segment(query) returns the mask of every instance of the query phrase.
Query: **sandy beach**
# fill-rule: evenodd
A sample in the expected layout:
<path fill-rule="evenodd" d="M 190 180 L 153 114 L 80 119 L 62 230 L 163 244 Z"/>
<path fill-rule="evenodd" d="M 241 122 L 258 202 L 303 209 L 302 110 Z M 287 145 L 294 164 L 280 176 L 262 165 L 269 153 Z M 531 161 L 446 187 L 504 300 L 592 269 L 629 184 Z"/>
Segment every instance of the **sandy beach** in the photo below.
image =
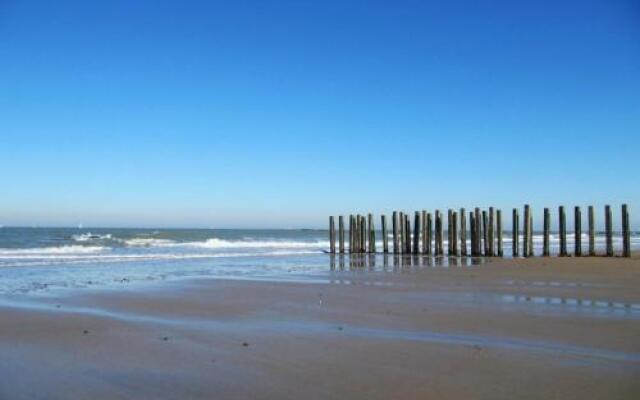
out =
<path fill-rule="evenodd" d="M 61 291 L 43 296 L 4 296 L 0 305 L 0 399 L 443 399 L 635 399 L 640 394 L 640 258 L 568 258 L 498 259 L 472 266 L 409 265 L 372 271 L 366 268 L 327 271 L 324 280 L 292 282 L 209 279 L 174 280 L 143 287 L 122 287 L 98 290 Z"/>

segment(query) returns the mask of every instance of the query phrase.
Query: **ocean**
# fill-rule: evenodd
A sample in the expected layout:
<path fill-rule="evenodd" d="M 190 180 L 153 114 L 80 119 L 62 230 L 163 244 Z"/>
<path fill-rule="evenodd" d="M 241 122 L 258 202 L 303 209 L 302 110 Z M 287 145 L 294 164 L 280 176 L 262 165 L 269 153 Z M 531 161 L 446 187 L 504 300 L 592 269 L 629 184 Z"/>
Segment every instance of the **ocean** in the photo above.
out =
<path fill-rule="evenodd" d="M 25 228 L 3 227 L 0 231 L 0 294 L 27 293 L 44 293 L 57 289 L 126 285 L 170 279 L 201 277 L 213 277 L 235 279 L 309 280 L 324 275 L 336 266 L 336 260 L 324 253 L 329 248 L 328 231 L 321 230 L 180 229 L 46 228 Z M 511 233 L 504 232 L 504 252 L 507 257 L 511 254 Z M 541 254 L 542 238 L 540 233 L 534 233 L 535 254 Z M 604 235 L 599 231 L 596 240 L 596 248 L 601 253 L 604 248 Z M 637 232 L 632 235 L 632 249 L 640 249 L 640 236 Z M 558 252 L 558 237 L 555 233 L 551 237 L 552 252 Z M 621 237 L 617 234 L 614 238 L 614 247 L 618 252 L 622 245 Z M 568 250 L 573 252 L 573 234 L 568 236 Z M 384 260 L 374 261 L 382 255 L 373 258 L 373 265 L 385 266 Z M 588 239 L 583 235 L 583 254 L 586 254 Z M 383 249 L 380 239 L 376 249 Z M 456 265 L 474 265 L 469 262 Z M 445 261 L 442 266 L 449 266 Z"/>

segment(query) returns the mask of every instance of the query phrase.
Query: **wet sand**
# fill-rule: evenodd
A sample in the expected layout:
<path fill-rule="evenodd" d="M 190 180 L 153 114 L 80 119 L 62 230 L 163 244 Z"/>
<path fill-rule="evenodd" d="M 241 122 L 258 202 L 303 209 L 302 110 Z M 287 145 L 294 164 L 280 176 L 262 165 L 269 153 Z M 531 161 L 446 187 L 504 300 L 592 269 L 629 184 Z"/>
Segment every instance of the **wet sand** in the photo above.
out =
<path fill-rule="evenodd" d="M 324 282 L 266 282 L 205 279 L 167 282 L 148 287 L 74 291 L 45 296 L 12 296 L 0 300 L 0 399 L 486 399 L 640 399 L 640 258 L 636 255 L 631 259 L 584 258 L 509 260 L 495 260 L 473 267 L 407 266 L 373 271 L 368 268 L 328 271 Z"/>

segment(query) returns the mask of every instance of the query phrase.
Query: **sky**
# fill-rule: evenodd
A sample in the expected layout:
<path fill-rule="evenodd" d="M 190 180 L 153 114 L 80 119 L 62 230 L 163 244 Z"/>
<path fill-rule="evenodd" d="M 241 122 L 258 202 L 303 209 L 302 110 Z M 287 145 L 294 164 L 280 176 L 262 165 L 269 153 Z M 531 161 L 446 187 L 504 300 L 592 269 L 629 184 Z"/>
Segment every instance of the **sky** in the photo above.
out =
<path fill-rule="evenodd" d="M 596 205 L 612 204 L 617 223 L 620 203 L 629 203 L 633 230 L 640 222 L 639 150 L 640 146 L 640 2 L 636 1 L 275 1 L 58 1 L 0 0 L 0 225 L 187 227 L 326 227 L 328 215 L 405 210 L 492 206 L 508 210 L 529 203 L 539 218 L 544 207 Z"/>

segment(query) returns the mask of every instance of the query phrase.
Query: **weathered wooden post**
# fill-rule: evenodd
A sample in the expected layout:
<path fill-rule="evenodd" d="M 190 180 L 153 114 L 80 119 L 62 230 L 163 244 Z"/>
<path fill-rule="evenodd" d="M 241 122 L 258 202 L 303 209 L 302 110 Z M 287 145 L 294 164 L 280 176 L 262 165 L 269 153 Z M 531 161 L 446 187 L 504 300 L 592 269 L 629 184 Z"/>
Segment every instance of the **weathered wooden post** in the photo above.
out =
<path fill-rule="evenodd" d="M 359 230 L 360 238 L 359 245 L 360 253 L 366 253 L 367 249 L 367 242 L 366 240 L 367 236 L 367 232 L 366 219 L 365 215 L 361 215 L 363 216 L 360 216 L 360 226 Z M 364 260 L 364 258 L 361 259 Z"/>
<path fill-rule="evenodd" d="M 351 218 L 352 222 L 352 226 L 351 227 L 350 232 L 352 232 L 350 237 L 352 244 L 351 242 L 350 251 L 352 253 L 357 253 L 357 244 L 358 240 L 355 239 L 358 237 L 357 230 L 358 230 L 357 223 L 357 215 L 352 215 Z"/>
<path fill-rule="evenodd" d="M 476 231 L 475 235 L 476 241 L 476 255 L 481 257 L 482 253 L 482 222 L 480 209 L 477 206 L 474 211 L 475 213 L 475 225 Z"/>
<path fill-rule="evenodd" d="M 567 256 L 566 228 L 566 216 L 564 206 L 559 206 L 559 224 L 560 246 L 560 256 Z"/>
<path fill-rule="evenodd" d="M 405 253 L 410 254 L 411 254 L 411 227 L 408 215 L 405 215 L 405 231 L 406 229 L 405 236 Z"/>
<path fill-rule="evenodd" d="M 424 254 L 428 254 L 427 247 L 427 225 L 426 210 L 422 210 L 421 212 L 422 232 L 421 237 L 422 235 L 422 246 L 421 253 Z"/>
<path fill-rule="evenodd" d="M 405 250 L 405 235 L 406 231 L 405 226 L 405 218 L 404 214 L 401 210 L 399 213 L 399 220 L 400 240 L 400 253 L 403 253 Z"/>
<path fill-rule="evenodd" d="M 575 206 L 574 211 L 574 252 L 575 256 L 582 256 L 582 244 L 581 240 L 582 230 L 582 225 L 581 210 L 579 206 Z"/>
<path fill-rule="evenodd" d="M 399 229 L 398 218 L 398 213 L 397 211 L 393 211 L 392 218 L 393 240 L 393 253 L 398 255 L 399 251 L 399 234 L 398 227 Z"/>
<path fill-rule="evenodd" d="M 435 255 L 438 256 L 443 255 L 443 235 L 442 216 L 440 211 L 436 209 L 435 214 L 435 237 L 436 241 L 435 246 Z"/>
<path fill-rule="evenodd" d="M 405 216 L 405 223 L 406 229 L 405 238 L 406 236 L 405 251 L 406 253 L 411 254 L 412 248 L 412 239 L 411 222 L 408 214 L 406 215 Z"/>
<path fill-rule="evenodd" d="M 433 251 L 432 245 L 433 229 L 432 215 L 431 213 L 427 213 L 427 223 L 426 221 L 427 226 L 426 245 L 426 252 L 428 255 L 432 255 Z"/>
<path fill-rule="evenodd" d="M 550 256 L 550 213 L 549 208 L 544 208 L 543 215 L 543 256 Z"/>
<path fill-rule="evenodd" d="M 329 233 L 330 249 L 330 253 L 335 254 L 336 250 L 335 243 L 336 236 L 335 238 L 335 227 L 334 216 L 330 216 L 329 219 Z"/>
<path fill-rule="evenodd" d="M 344 219 L 342 215 L 340 215 L 339 218 L 339 251 L 341 254 L 345 252 L 345 245 L 344 224 Z"/>
<path fill-rule="evenodd" d="M 596 256 L 595 245 L 595 215 L 593 206 L 588 206 L 588 214 L 589 246 L 589 256 Z"/>
<path fill-rule="evenodd" d="M 461 256 L 467 256 L 466 233 L 466 212 L 464 208 L 460 208 L 460 244 Z"/>
<path fill-rule="evenodd" d="M 471 256 L 475 256 L 477 255 L 476 251 L 476 247 L 475 243 L 476 239 L 475 232 L 476 234 L 476 230 L 475 223 L 476 225 L 474 214 L 473 212 L 469 212 L 470 230 L 470 248 Z"/>
<path fill-rule="evenodd" d="M 453 253 L 452 251 L 453 256 L 457 256 L 459 255 L 458 246 L 458 240 L 459 236 L 458 231 L 458 215 L 456 211 L 453 211 L 452 214 L 452 237 Z"/>
<path fill-rule="evenodd" d="M 388 246 L 388 239 L 387 228 L 386 215 L 382 215 L 381 218 L 382 240 L 383 238 L 383 253 L 387 254 L 389 249 Z"/>
<path fill-rule="evenodd" d="M 514 208 L 512 212 L 512 253 L 513 257 L 519 257 L 519 209 Z"/>
<path fill-rule="evenodd" d="M 376 253 L 376 241 L 375 228 L 373 216 L 370 212 L 368 215 L 369 238 L 369 253 Z"/>
<path fill-rule="evenodd" d="M 406 235 L 405 214 L 401 211 L 399 216 L 400 220 L 399 222 L 400 236 L 400 253 L 405 253 L 406 249 Z"/>
<path fill-rule="evenodd" d="M 624 204 L 621 206 L 622 216 L 622 222 L 623 250 L 623 254 L 622 252 L 623 257 L 631 257 L 630 232 L 630 224 L 628 208 L 628 204 Z"/>
<path fill-rule="evenodd" d="M 494 218 L 494 208 L 490 206 L 489 210 L 489 214 L 488 237 L 488 255 L 491 256 L 495 256 L 494 252 L 495 248 L 494 243 L 495 243 L 494 226 L 495 223 Z"/>
<path fill-rule="evenodd" d="M 613 239 L 612 234 L 613 236 L 612 225 L 612 215 L 611 208 L 608 204 L 605 207 L 605 224 L 606 246 L 606 255 L 611 258 L 614 254 L 613 247 Z"/>
<path fill-rule="evenodd" d="M 447 221 L 448 225 L 447 232 L 448 237 L 447 244 L 447 252 L 449 256 L 452 255 L 452 210 L 448 208 Z"/>
<path fill-rule="evenodd" d="M 482 235 L 484 246 L 484 255 L 487 256 L 489 255 L 489 251 L 488 232 L 488 218 L 486 210 L 482 210 L 482 227 L 483 235 Z"/>
<path fill-rule="evenodd" d="M 421 222 L 420 213 L 419 211 L 415 211 L 414 221 L 413 246 L 413 253 L 415 254 L 419 254 L 420 252 L 420 234 L 422 230 L 421 227 Z"/>
<path fill-rule="evenodd" d="M 361 215 L 357 215 L 356 221 L 357 225 L 356 230 L 357 234 L 356 243 L 357 252 L 361 254 L 364 250 L 362 244 L 362 238 L 364 235 L 363 219 Z"/>
<path fill-rule="evenodd" d="M 503 257 L 503 237 L 502 218 L 502 214 L 500 209 L 496 210 L 496 215 L 497 249 L 497 253 L 498 257 Z"/>
<path fill-rule="evenodd" d="M 353 253 L 354 251 L 354 218 L 352 214 L 350 214 L 349 217 L 349 253 Z"/>
<path fill-rule="evenodd" d="M 529 232 L 528 236 L 529 240 L 529 255 L 527 256 L 531 257 L 534 255 L 533 236 L 533 213 L 531 209 L 530 208 L 529 215 Z"/>
<path fill-rule="evenodd" d="M 524 230 L 523 245 L 523 256 L 525 257 L 529 257 L 529 231 L 530 233 L 529 227 L 530 219 L 529 215 L 530 211 L 530 208 L 528 204 L 524 204 L 524 227 L 523 232 Z"/>

